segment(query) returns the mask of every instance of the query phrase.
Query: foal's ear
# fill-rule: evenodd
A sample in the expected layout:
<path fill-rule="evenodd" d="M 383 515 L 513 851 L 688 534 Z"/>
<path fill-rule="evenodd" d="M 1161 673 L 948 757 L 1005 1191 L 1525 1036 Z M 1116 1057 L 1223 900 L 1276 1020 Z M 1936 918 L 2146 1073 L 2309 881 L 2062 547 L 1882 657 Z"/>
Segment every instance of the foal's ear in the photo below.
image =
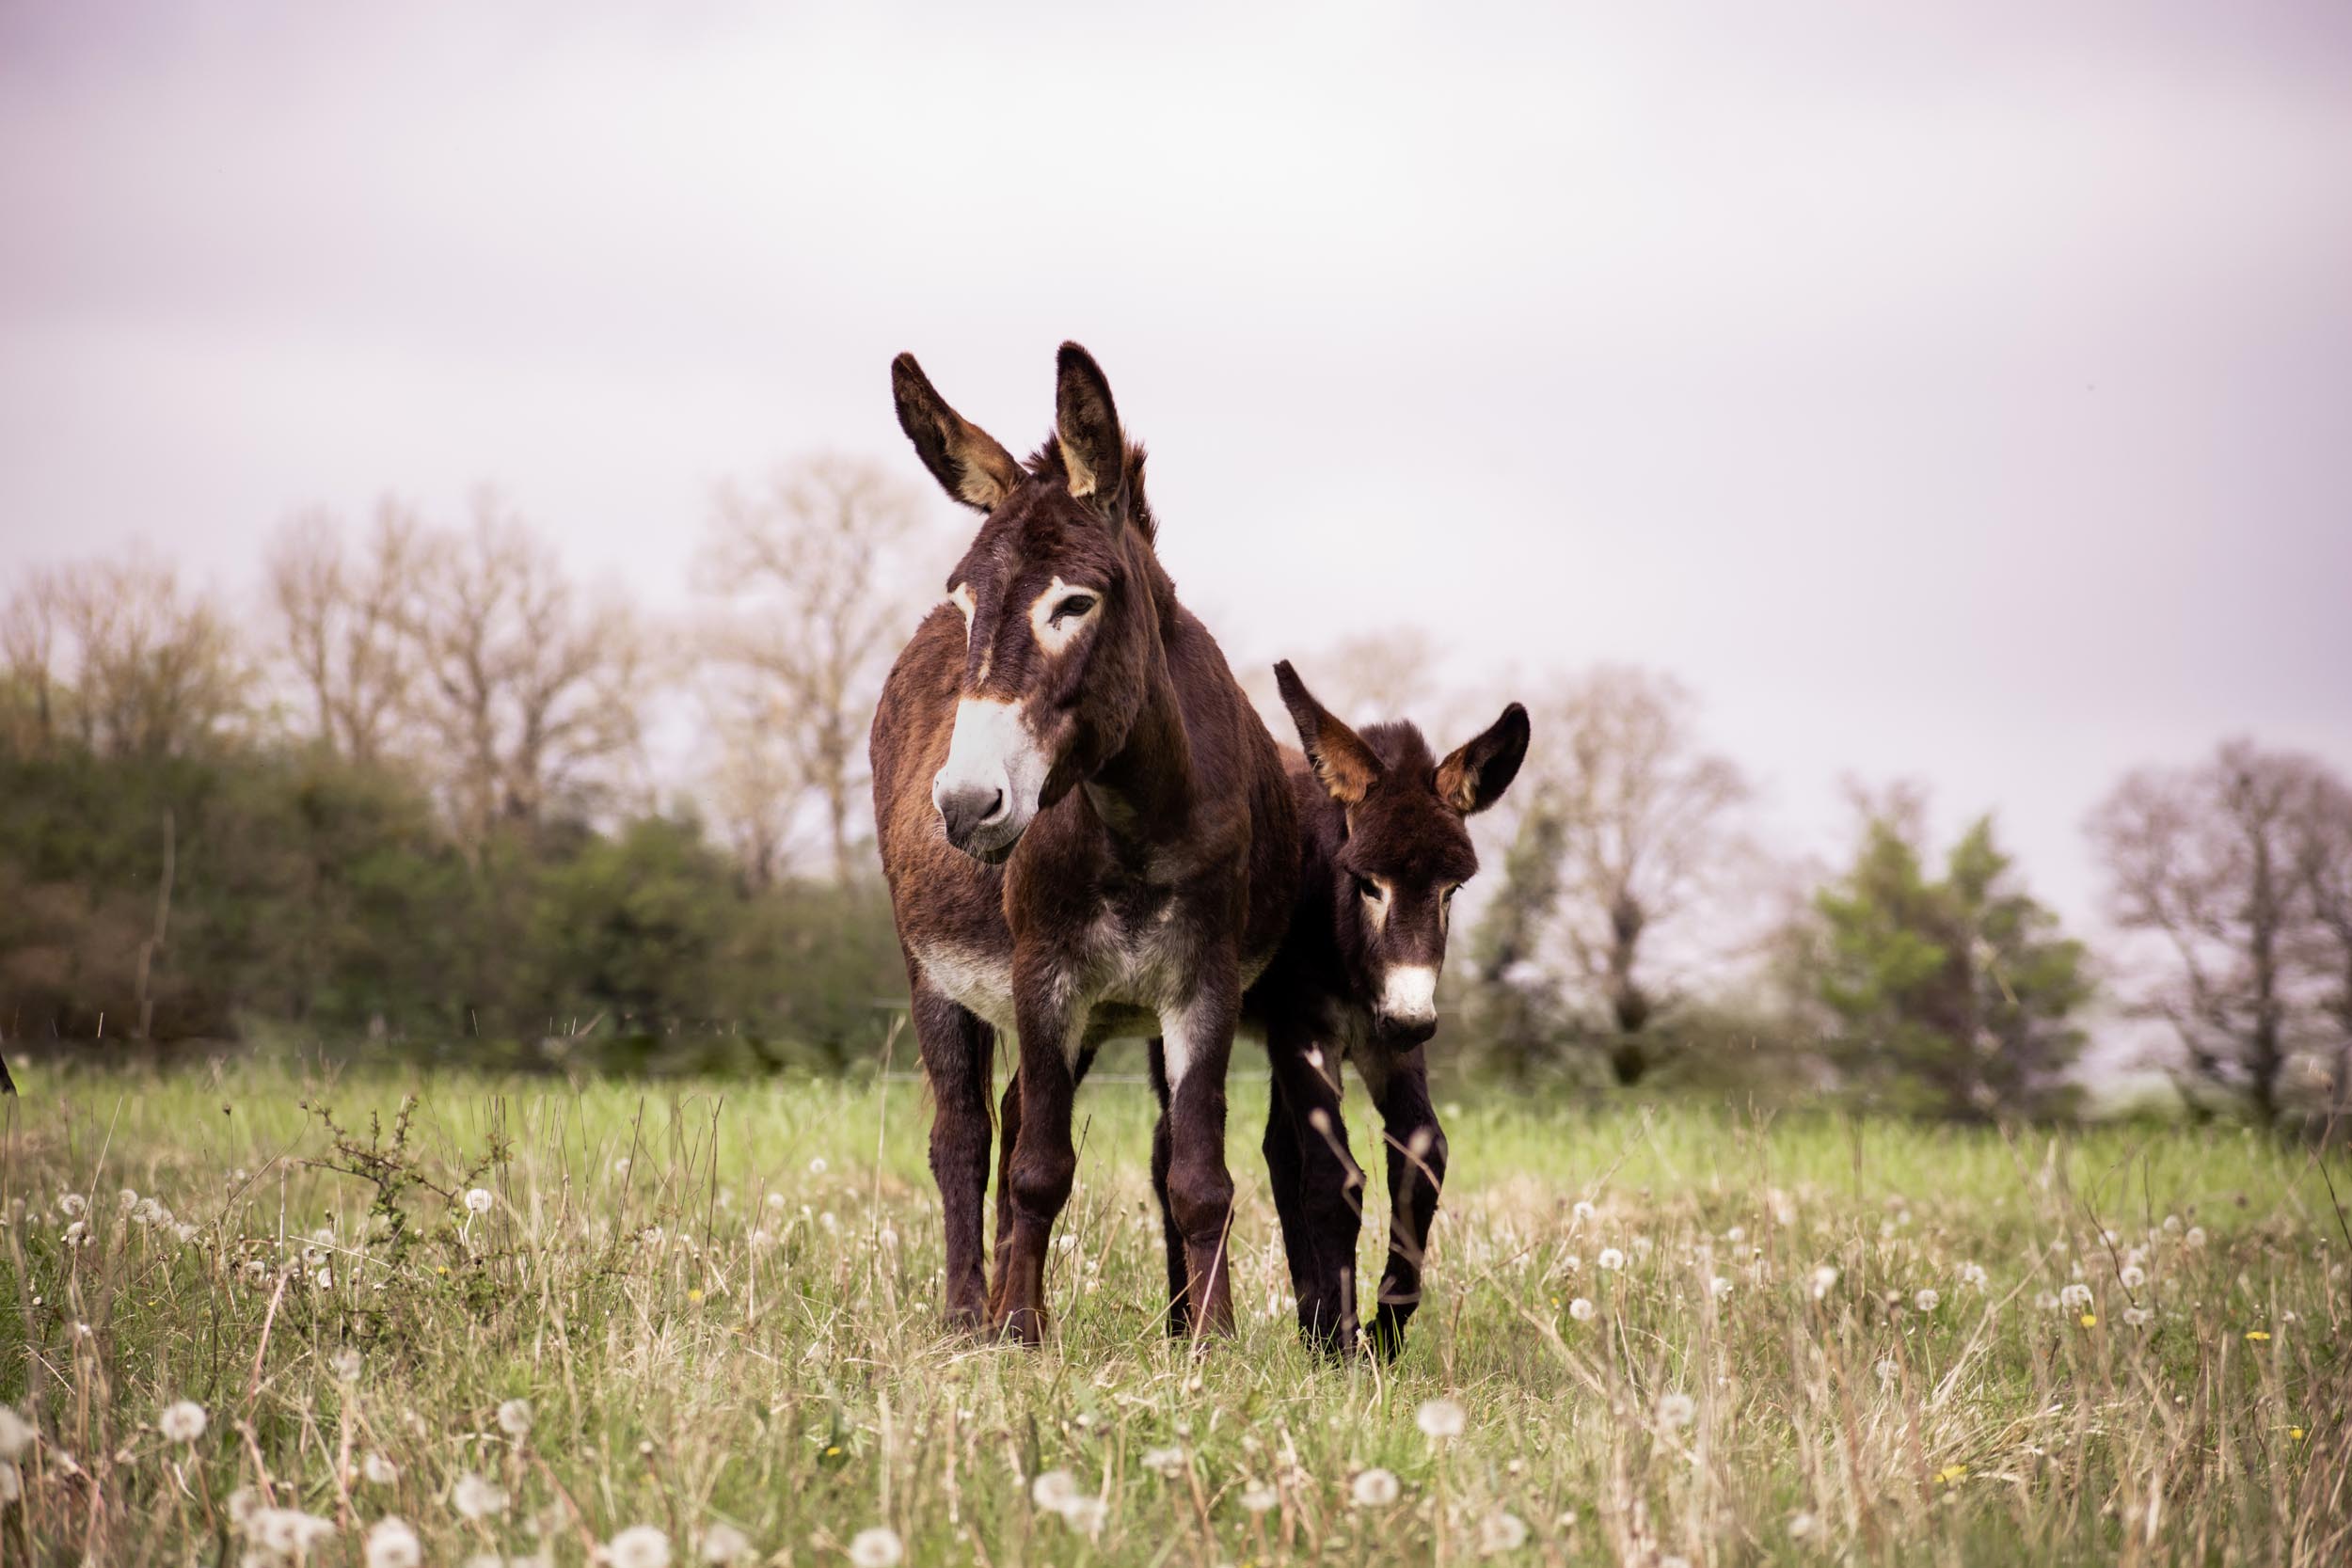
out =
<path fill-rule="evenodd" d="M 1058 350 L 1056 433 L 1073 497 L 1094 503 L 1116 518 L 1122 497 L 1126 447 L 1107 379 L 1094 359 L 1075 341 L 1066 341 Z"/>
<path fill-rule="evenodd" d="M 1441 761 L 1434 778 L 1440 800 L 1467 816 L 1493 805 L 1503 794 L 1522 765 L 1532 732 L 1526 709 L 1516 702 L 1509 705 L 1495 724 Z"/>
<path fill-rule="evenodd" d="M 892 379 L 898 421 L 929 470 L 953 499 L 984 512 L 994 511 L 1025 478 L 1020 466 L 997 441 L 961 417 L 940 396 L 911 354 L 900 354 L 892 363 Z"/>
<path fill-rule="evenodd" d="M 1297 728 L 1304 752 L 1319 781 L 1335 801 L 1349 807 L 1361 801 L 1383 772 L 1382 764 L 1355 732 L 1327 710 L 1304 686 L 1288 660 L 1274 666 L 1279 693 Z"/>

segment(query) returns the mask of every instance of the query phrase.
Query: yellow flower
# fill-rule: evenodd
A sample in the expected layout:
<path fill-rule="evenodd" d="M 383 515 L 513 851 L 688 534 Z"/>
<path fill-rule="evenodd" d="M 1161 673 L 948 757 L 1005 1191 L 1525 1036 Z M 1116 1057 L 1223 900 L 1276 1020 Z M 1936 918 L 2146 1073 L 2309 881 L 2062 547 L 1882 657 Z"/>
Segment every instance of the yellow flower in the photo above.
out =
<path fill-rule="evenodd" d="M 2288 1433 L 2292 1441 L 2301 1442 L 2306 1436 L 2306 1430 L 2299 1426 L 2290 1427 Z"/>
<path fill-rule="evenodd" d="M 2096 1314 L 2091 1312 L 2086 1312 L 2081 1315 L 2080 1320 L 2081 1326 L 2088 1328 L 2096 1327 L 2098 1321 Z"/>
<path fill-rule="evenodd" d="M 1965 1478 L 1968 1474 L 1968 1467 L 1963 1464 L 1954 1464 L 1945 1467 L 1937 1473 L 1936 1479 L 1939 1483 L 1948 1484 Z"/>
<path fill-rule="evenodd" d="M 704 1291 L 699 1288 L 690 1288 L 687 1292 L 687 1298 L 690 1303 L 700 1303 L 704 1298 Z"/>
<path fill-rule="evenodd" d="M 2271 1335 L 2266 1331 L 2258 1329 L 2248 1331 L 2244 1337 L 2247 1341 L 2253 1342 L 2266 1342 L 2271 1338 Z"/>

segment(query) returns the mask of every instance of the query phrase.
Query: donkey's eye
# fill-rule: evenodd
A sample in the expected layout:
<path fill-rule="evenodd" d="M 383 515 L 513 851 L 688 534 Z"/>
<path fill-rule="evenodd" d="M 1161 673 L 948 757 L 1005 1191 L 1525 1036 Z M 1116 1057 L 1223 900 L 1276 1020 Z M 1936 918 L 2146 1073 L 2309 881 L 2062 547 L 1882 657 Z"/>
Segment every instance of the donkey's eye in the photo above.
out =
<path fill-rule="evenodd" d="M 1360 895 L 1368 901 L 1377 903 L 1384 901 L 1386 895 L 1376 882 L 1366 877 L 1358 875 L 1353 878 L 1357 890 Z"/>
<path fill-rule="evenodd" d="M 1085 615 L 1094 608 L 1098 601 L 1095 595 L 1085 594 L 1076 594 L 1065 597 L 1055 606 L 1051 613 L 1050 620 L 1054 625 L 1067 619 Z"/>

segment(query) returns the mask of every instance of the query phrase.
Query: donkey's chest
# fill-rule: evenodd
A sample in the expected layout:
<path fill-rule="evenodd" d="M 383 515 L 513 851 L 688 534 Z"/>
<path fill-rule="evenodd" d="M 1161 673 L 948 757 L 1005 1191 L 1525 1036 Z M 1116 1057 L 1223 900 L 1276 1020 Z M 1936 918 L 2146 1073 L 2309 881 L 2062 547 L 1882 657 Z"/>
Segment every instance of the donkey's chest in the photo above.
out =
<path fill-rule="evenodd" d="M 1074 1040 L 1098 1040 L 1113 1034 L 1155 1032 L 1158 1017 L 1180 1008 L 1194 995 L 1209 945 L 1178 898 L 1141 907 L 1102 911 L 1089 920 L 1066 926 L 1025 971 L 1036 976 L 1041 993 L 1034 1000 L 1066 1015 Z M 916 946 L 916 957 L 930 980 L 950 998 L 1001 1031 L 1016 1031 L 1018 1007 L 1011 950 L 977 952 L 939 944 Z"/>

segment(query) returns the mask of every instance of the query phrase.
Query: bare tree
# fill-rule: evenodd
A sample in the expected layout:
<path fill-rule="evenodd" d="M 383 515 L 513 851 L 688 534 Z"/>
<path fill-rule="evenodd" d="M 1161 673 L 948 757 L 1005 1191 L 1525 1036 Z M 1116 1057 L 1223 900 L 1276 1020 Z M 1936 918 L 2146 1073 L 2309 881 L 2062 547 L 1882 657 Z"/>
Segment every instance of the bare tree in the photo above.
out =
<path fill-rule="evenodd" d="M 618 771 L 639 755 L 645 640 L 625 605 L 583 602 L 548 544 L 485 491 L 476 498 L 474 524 L 464 532 L 422 535 L 400 618 L 418 666 L 411 708 L 440 766 L 453 815 L 465 840 L 478 848 L 501 820 L 535 826 L 551 802 L 564 799 L 584 808 L 613 787 Z"/>
<path fill-rule="evenodd" d="M 206 745 L 244 712 L 251 677 L 226 615 L 209 596 L 186 591 L 171 569 L 135 551 L 121 557 L 26 575 L 11 594 L 5 640 L 0 641 L 21 713 L 10 724 L 21 741 L 44 747 L 65 737 L 101 754 L 150 758 L 183 754 Z"/>
<path fill-rule="evenodd" d="M 852 879 L 864 785 L 865 736 L 889 658 L 905 635 L 916 597 L 906 589 L 898 551 L 914 539 L 925 515 L 919 496 L 872 462 L 818 455 L 781 470 L 756 492 L 722 489 L 704 544 L 701 578 L 720 610 L 705 637 L 715 691 L 710 705 L 721 751 L 719 806 L 752 874 L 765 875 L 778 858 L 797 798 L 812 797 L 823 816 L 834 877 L 844 884 Z"/>
<path fill-rule="evenodd" d="M 1521 845 L 1556 846 L 1556 871 L 1547 879 L 1532 864 L 1526 870 L 1556 901 L 1548 920 L 1549 942 L 1565 958 L 1566 986 L 1597 1007 L 1612 1036 L 1612 1066 L 1620 1082 L 1636 1082 L 1653 1064 L 1656 1050 L 1644 1034 L 1661 1006 L 1676 1000 L 1677 987 L 1660 933 L 1677 927 L 1708 896 L 1730 886 L 1730 874 L 1746 854 L 1732 819 L 1750 791 L 1736 764 L 1701 747 L 1693 726 L 1690 693 L 1671 676 L 1632 668 L 1603 665 L 1570 682 L 1536 710 L 1528 780 L 1522 782 L 1518 834 Z M 1533 918 L 1522 898 L 1505 901 L 1522 926 Z M 1531 938 L 1523 931 L 1511 946 L 1524 949 Z"/>
<path fill-rule="evenodd" d="M 2280 1118 L 2288 1069 L 2310 1020 L 2312 984 L 2302 957 L 2310 951 L 2312 879 L 2297 871 L 2296 832 L 2327 782 L 2323 768 L 2302 755 L 2264 752 L 2242 739 L 2224 744 L 2209 762 L 2185 769 L 2145 769 L 2128 776 L 2093 814 L 2089 832 L 2111 879 L 2110 911 L 2121 927 L 2159 936 L 2170 954 L 2172 974 L 2151 994 L 2150 1006 L 2172 1023 L 2185 1058 L 2185 1094 L 2194 1102 L 2214 1090 L 2243 1097 L 2257 1119 L 2267 1126 Z"/>
<path fill-rule="evenodd" d="M 323 510 L 309 510 L 291 520 L 273 545 L 267 562 L 268 590 L 278 618 L 279 657 L 304 689 L 316 738 L 338 753 L 362 763 L 379 761 L 390 747 L 411 694 L 416 660 L 403 613 L 425 554 L 421 528 L 414 514 L 387 497 L 360 556 L 348 553 L 336 520 Z"/>
<path fill-rule="evenodd" d="M 2316 779 L 2289 829 L 2294 865 L 2312 920 L 2310 961 L 2327 987 L 2320 1003 L 2336 1037 L 2331 1074 L 2332 1114 L 2340 1121 L 2352 1117 L 2352 787 L 2330 773 Z"/>

